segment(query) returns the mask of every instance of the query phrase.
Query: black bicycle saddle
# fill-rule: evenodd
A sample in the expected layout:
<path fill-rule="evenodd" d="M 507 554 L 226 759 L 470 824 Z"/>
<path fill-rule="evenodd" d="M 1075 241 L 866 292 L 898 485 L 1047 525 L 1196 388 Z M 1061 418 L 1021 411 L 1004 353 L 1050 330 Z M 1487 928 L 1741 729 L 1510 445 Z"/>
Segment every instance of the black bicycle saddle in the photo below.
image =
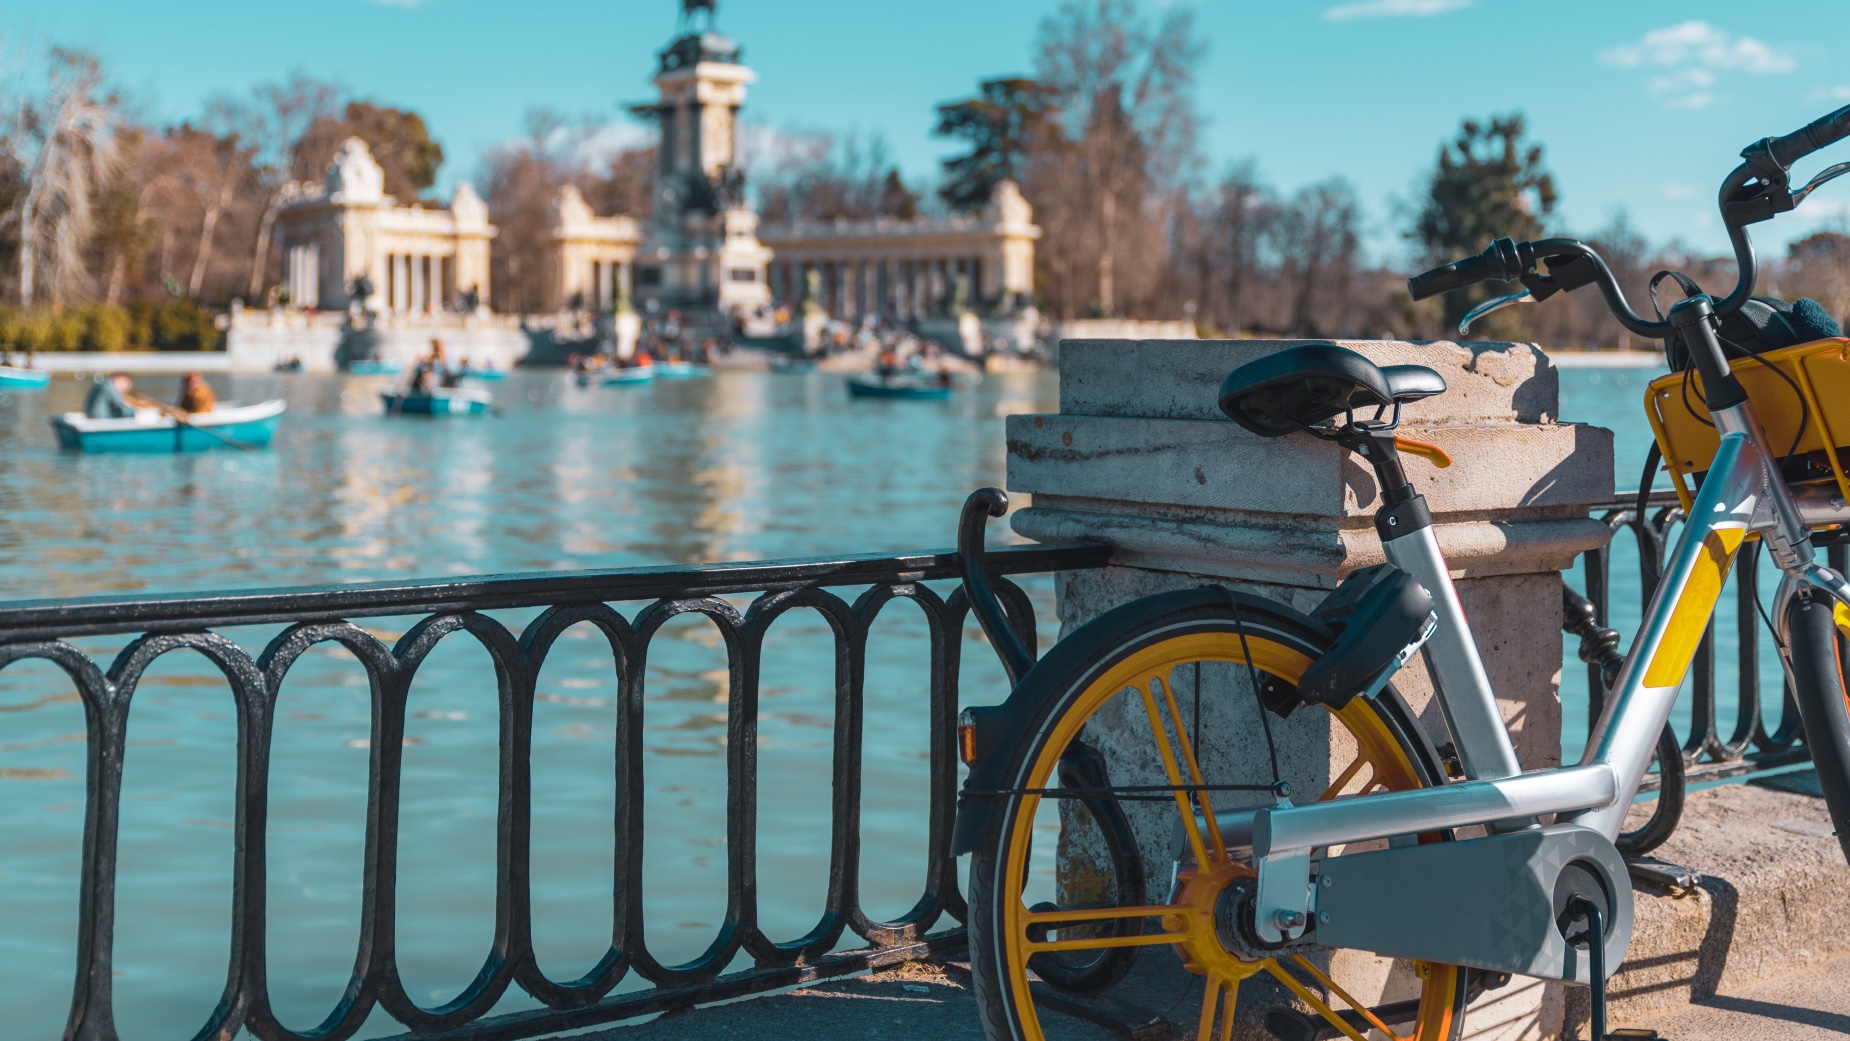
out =
<path fill-rule="evenodd" d="M 1277 437 L 1358 408 L 1372 408 L 1409 403 L 1443 392 L 1447 388 L 1442 376 L 1427 367 L 1411 365 L 1379 366 L 1357 352 L 1332 344 L 1303 344 L 1252 361 L 1231 372 L 1220 387 L 1219 404 L 1224 413 L 1247 430 L 1266 437 Z"/>

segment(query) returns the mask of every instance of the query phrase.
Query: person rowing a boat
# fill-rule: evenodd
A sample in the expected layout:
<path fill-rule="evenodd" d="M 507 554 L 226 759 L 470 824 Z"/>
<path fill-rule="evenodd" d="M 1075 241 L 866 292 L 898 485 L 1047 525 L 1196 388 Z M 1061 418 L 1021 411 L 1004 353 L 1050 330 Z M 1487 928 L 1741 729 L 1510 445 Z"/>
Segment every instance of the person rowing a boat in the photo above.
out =
<path fill-rule="evenodd" d="M 133 418 L 137 408 L 166 408 L 159 403 L 133 393 L 133 380 L 127 373 L 117 371 L 97 382 L 87 394 L 84 405 L 84 414 L 90 418 Z"/>
<path fill-rule="evenodd" d="M 177 402 L 177 408 L 182 412 L 190 414 L 209 412 L 216 408 L 217 402 L 216 393 L 198 372 L 187 372 L 183 377 L 180 395 Z"/>

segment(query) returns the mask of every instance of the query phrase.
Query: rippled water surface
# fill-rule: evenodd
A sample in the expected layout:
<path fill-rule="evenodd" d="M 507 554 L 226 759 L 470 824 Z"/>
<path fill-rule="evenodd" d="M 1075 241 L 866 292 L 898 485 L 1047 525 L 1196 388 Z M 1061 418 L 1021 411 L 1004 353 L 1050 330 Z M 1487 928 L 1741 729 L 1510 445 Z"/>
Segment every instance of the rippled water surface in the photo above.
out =
<path fill-rule="evenodd" d="M 838 376 L 736 373 L 648 387 L 580 390 L 553 373 L 519 373 L 493 386 L 502 416 L 437 419 L 382 416 L 376 379 L 306 375 L 214 377 L 239 400 L 286 396 L 291 406 L 271 451 L 141 457 L 59 453 L 44 418 L 78 406 L 85 384 L 63 375 L 45 392 L 0 394 L 0 599 L 304 584 L 926 548 L 949 545 L 960 500 L 972 487 L 1003 482 L 1002 414 L 1056 409 L 1054 375 L 994 376 L 948 403 L 850 401 Z M 181 653 L 157 663 L 134 700 L 124 781 L 115 992 L 126 1038 L 190 1037 L 216 1002 L 227 964 L 235 715 L 222 678 L 198 657 Z M 325 644 L 292 670 L 278 704 L 271 796 L 268 958 L 273 1002 L 285 1024 L 309 1029 L 334 1005 L 347 981 L 358 933 L 369 730 L 368 681 L 350 656 Z M 453 997 L 475 976 L 492 937 L 497 706 L 487 653 L 463 637 L 444 641 L 414 680 L 405 748 L 397 948 L 408 992 L 427 1008 Z M 71 986 L 84 771 L 83 716 L 67 680 L 39 662 L 0 671 L 0 1017 L 6 1037 L 56 1037 Z M 567 631 L 543 666 L 534 729 L 533 911 L 540 965 L 556 980 L 587 972 L 610 944 L 615 691 L 610 647 L 583 625 Z M 725 650 L 710 623 L 677 620 L 653 644 L 646 686 L 646 923 L 653 952 L 664 961 L 691 959 L 710 943 L 725 908 Z M 761 705 L 759 858 L 762 916 L 773 938 L 796 938 L 815 924 L 827 879 L 832 643 L 821 617 L 802 610 L 777 623 L 767 643 Z M 869 911 L 890 918 L 910 908 L 923 883 L 923 615 L 901 603 L 882 613 L 869 655 L 862 887 Z M 1617 429 L 1619 487 L 1634 487 L 1647 436 L 1640 407 L 1647 370 L 1563 372 L 1563 416 Z M 966 701 L 999 699 L 999 670 L 972 626 L 964 635 Z M 1586 720 L 1579 668 L 1565 670 L 1566 747 L 1577 753 Z M 1637 618 L 1635 564 L 1621 552 L 1615 618 L 1628 633 Z M 277 630 L 272 626 L 227 632 L 254 656 Z M 366 627 L 390 643 L 418 621 L 367 619 Z M 1051 583 L 1027 581 L 1051 636 Z M 123 639 L 79 641 L 105 664 Z M 144 390 L 170 397 L 172 378 L 147 377 Z M 534 612 L 499 612 L 516 633 Z M 532 1007 L 515 987 L 500 1009 Z M 396 1031 L 376 1012 L 369 1033 Z"/>
<path fill-rule="evenodd" d="M 214 377 L 238 400 L 285 396 L 291 404 L 272 450 L 172 456 L 79 455 L 55 450 L 45 416 L 79 406 L 85 385 L 62 375 L 48 391 L 0 397 L 0 599 L 303 584 L 947 547 L 964 494 L 1003 479 L 1002 414 L 1054 408 L 1052 375 L 992 376 L 949 403 L 850 401 L 839 376 L 730 373 L 639 388 L 577 389 L 556 373 L 521 373 L 491 386 L 503 415 L 438 419 L 381 415 L 378 379 L 306 375 Z M 216 1003 L 227 961 L 235 716 L 223 679 L 197 656 L 177 653 L 157 663 L 133 703 L 124 781 L 115 992 L 125 1038 L 190 1037 Z M 324 644 L 291 671 L 278 703 L 269 836 L 270 979 L 278 1014 L 297 1030 L 315 1026 L 338 999 L 351 969 L 359 927 L 370 700 L 365 674 L 345 651 Z M 415 677 L 407 722 L 397 944 L 408 993 L 427 1008 L 452 998 L 473 978 L 492 939 L 497 728 L 493 671 L 485 651 L 465 637 L 446 639 Z M 84 744 L 82 713 L 66 679 L 41 663 L 0 671 L 0 1019 L 7 1037 L 55 1037 L 62 1025 L 74 954 Z M 542 667 L 534 728 L 534 917 L 540 965 L 556 980 L 588 972 L 610 943 L 615 664 L 608 644 L 585 625 L 568 630 Z M 725 649 L 710 622 L 673 621 L 651 647 L 646 714 L 646 924 L 653 953 L 666 963 L 696 957 L 712 939 L 725 909 Z M 759 861 L 764 925 L 775 939 L 795 939 L 817 922 L 827 881 L 832 728 L 832 638 L 819 614 L 799 610 L 776 623 L 767 642 L 761 693 Z M 862 823 L 864 905 L 878 917 L 904 914 L 923 888 L 924 615 L 901 602 L 883 611 L 871 637 Z M 999 700 L 999 670 L 973 628 L 966 635 L 965 682 L 970 699 Z M 418 620 L 408 617 L 364 622 L 389 644 Z M 255 656 L 276 627 L 227 632 Z M 81 641 L 105 665 L 123 639 Z M 166 398 L 174 380 L 147 376 L 141 389 Z M 515 633 L 535 614 L 497 613 Z M 1025 583 L 1050 609 L 1050 580 Z M 502 1010 L 532 1006 L 516 987 Z M 378 1012 L 371 1033 L 395 1031 Z"/>

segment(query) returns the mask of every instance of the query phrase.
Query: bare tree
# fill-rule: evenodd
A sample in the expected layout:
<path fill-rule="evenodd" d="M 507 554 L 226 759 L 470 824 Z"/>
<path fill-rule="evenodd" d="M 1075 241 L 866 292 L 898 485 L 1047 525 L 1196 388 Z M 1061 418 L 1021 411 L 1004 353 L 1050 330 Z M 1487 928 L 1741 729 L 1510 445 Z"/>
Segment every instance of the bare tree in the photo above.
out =
<path fill-rule="evenodd" d="M 206 123 L 223 136 L 234 136 L 252 151 L 254 207 L 259 213 L 245 292 L 247 299 L 257 300 L 270 273 L 272 232 L 279 209 L 301 196 L 303 181 L 294 175 L 293 164 L 298 147 L 313 128 L 337 120 L 347 91 L 341 85 L 316 79 L 297 70 L 284 82 L 263 84 L 254 89 L 252 102 L 222 94 L 208 101 Z"/>
<path fill-rule="evenodd" d="M 96 225 L 95 203 L 99 189 L 113 177 L 121 164 L 118 143 L 120 99 L 105 90 L 103 73 L 95 56 L 58 47 L 52 51 L 48 92 L 37 101 L 21 101 L 7 136 L 25 171 L 25 186 L 8 218 L 18 231 L 18 287 L 21 306 L 30 307 L 37 301 L 42 277 L 45 294 L 54 308 L 89 293 L 95 284 L 86 257 Z"/>
<path fill-rule="evenodd" d="M 1327 336 L 1339 330 L 1349 332 L 1350 294 L 1359 260 L 1360 208 L 1348 183 L 1339 178 L 1306 187 L 1298 192 L 1280 215 L 1278 234 L 1280 259 L 1290 290 L 1291 306 L 1289 328 L 1298 335 Z"/>
<path fill-rule="evenodd" d="M 1261 182 L 1251 161 L 1232 168 L 1215 188 L 1205 220 L 1204 236 L 1208 252 L 1207 272 L 1200 298 L 1204 303 L 1217 295 L 1221 298 L 1217 317 L 1223 316 L 1227 329 L 1237 331 L 1251 326 L 1253 300 L 1262 290 L 1264 251 L 1277 226 L 1278 206 L 1269 189 Z"/>
<path fill-rule="evenodd" d="M 1162 203 L 1194 160 L 1193 71 L 1205 48 L 1193 30 L 1191 11 L 1179 8 L 1168 11 L 1153 30 L 1131 0 L 1068 0 L 1041 24 L 1036 79 L 1050 94 L 1059 140 L 1047 143 L 1042 162 L 1059 168 L 1042 182 L 1060 193 L 1036 195 L 1052 204 L 1060 220 L 1093 259 L 1092 275 L 1095 310 L 1109 314 L 1118 310 L 1120 247 L 1128 229 L 1164 219 Z M 1066 287 L 1069 310 L 1074 287 Z M 1048 247 L 1060 248 L 1053 235 Z"/>

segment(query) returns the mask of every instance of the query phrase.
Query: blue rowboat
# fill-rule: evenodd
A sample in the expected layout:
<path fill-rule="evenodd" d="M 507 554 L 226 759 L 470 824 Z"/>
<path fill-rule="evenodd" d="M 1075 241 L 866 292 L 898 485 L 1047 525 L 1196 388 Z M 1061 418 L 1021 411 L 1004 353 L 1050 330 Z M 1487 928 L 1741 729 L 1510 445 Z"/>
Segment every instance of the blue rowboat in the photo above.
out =
<path fill-rule="evenodd" d="M 463 415 L 488 413 L 492 407 L 492 397 L 484 391 L 463 388 L 437 389 L 429 393 L 403 394 L 396 391 L 381 392 L 381 399 L 388 414 L 441 415 Z"/>
<path fill-rule="evenodd" d="M 507 375 L 505 371 L 497 369 L 463 369 L 458 373 L 461 378 L 483 381 L 500 381 L 505 379 Z"/>
<path fill-rule="evenodd" d="M 42 370 L 24 369 L 7 366 L 0 366 L 0 388 L 33 388 L 46 386 L 50 379 L 50 373 Z"/>
<path fill-rule="evenodd" d="M 401 371 L 402 367 L 401 363 L 369 360 L 351 362 L 347 367 L 347 373 L 354 375 L 396 375 Z"/>
<path fill-rule="evenodd" d="M 139 409 L 132 418 L 91 418 L 78 411 L 52 417 L 50 421 L 62 448 L 91 452 L 172 453 L 224 448 L 250 448 L 268 445 L 287 404 L 279 399 L 248 405 L 226 403 L 209 412 L 188 414 L 183 422 L 157 409 Z"/>
<path fill-rule="evenodd" d="M 624 368 L 608 370 L 593 374 L 591 378 L 600 386 L 636 385 L 649 383 L 657 377 L 654 370 L 660 366 L 639 366 L 632 368 Z"/>
<path fill-rule="evenodd" d="M 711 366 L 688 362 L 663 362 L 651 367 L 659 379 L 685 379 L 705 377 L 711 374 Z"/>
<path fill-rule="evenodd" d="M 883 377 L 871 374 L 857 374 L 848 377 L 847 384 L 851 397 L 920 400 L 947 400 L 952 392 L 952 386 L 936 377 L 916 376 Z"/>

